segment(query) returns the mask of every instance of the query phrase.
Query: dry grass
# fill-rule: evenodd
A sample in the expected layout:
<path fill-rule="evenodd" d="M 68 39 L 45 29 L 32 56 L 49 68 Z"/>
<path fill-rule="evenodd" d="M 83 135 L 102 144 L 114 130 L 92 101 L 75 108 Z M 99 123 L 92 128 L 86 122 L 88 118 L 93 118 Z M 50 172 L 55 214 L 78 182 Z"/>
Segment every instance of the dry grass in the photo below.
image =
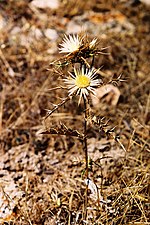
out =
<path fill-rule="evenodd" d="M 108 80 L 122 74 L 126 81 L 119 84 L 121 95 L 116 107 L 112 106 L 106 102 L 104 97 L 100 102 L 98 108 L 92 108 L 92 113 L 109 120 L 109 127 L 115 127 L 115 134 L 120 136 L 119 142 L 114 141 L 113 137 L 108 137 L 103 133 L 99 133 L 98 127 L 89 122 L 88 137 L 89 155 L 96 163 L 91 165 L 90 175 L 100 190 L 100 204 L 93 199 L 89 191 L 88 224 L 105 224 L 110 225 L 126 224 L 145 225 L 149 224 L 149 149 L 149 123 L 150 114 L 149 109 L 150 99 L 149 91 L 150 77 L 149 57 L 150 29 L 148 19 L 150 10 L 143 5 L 126 9 L 125 4 L 121 3 L 116 4 L 115 1 L 102 1 L 101 5 L 98 1 L 90 1 L 86 4 L 80 1 L 62 1 L 58 10 L 45 9 L 45 10 L 34 9 L 30 6 L 29 1 L 11 1 L 0 1 L 0 14 L 7 24 L 0 31 L 0 154 L 0 185 L 5 192 L 5 181 L 14 182 L 17 186 L 16 193 L 22 191 L 22 198 L 16 201 L 16 205 L 10 217 L 3 219 L 4 224 L 27 225 L 46 225 L 56 224 L 60 225 L 87 224 L 82 220 L 85 185 L 83 181 L 85 165 L 81 140 L 77 138 L 58 135 L 39 134 L 44 128 L 43 118 L 46 113 L 45 109 L 53 108 L 52 103 L 58 104 L 61 98 L 65 97 L 65 92 L 60 74 L 65 71 L 57 71 L 48 65 L 59 57 L 57 47 L 60 42 L 67 25 L 63 23 L 62 19 L 68 22 L 76 16 L 80 16 L 87 10 L 95 10 L 103 13 L 116 9 L 123 13 L 136 28 L 133 33 L 123 32 L 117 33 L 107 32 L 103 41 L 103 47 L 110 46 L 108 50 L 110 54 L 98 56 L 95 62 L 97 68 L 103 65 L 102 71 L 104 79 Z M 82 105 L 77 107 L 77 99 L 69 102 L 45 122 L 47 127 L 59 127 L 61 122 L 71 129 L 78 129 L 82 133 Z M 58 41 L 50 41 L 44 34 L 44 30 L 48 28 L 55 28 L 58 33 Z M 34 33 L 37 28 L 43 32 L 40 37 Z M 95 30 L 88 35 L 93 38 Z M 62 85 L 62 89 L 52 89 Z M 101 39 L 101 33 L 97 38 Z M 122 149 L 123 145 L 127 152 Z"/>

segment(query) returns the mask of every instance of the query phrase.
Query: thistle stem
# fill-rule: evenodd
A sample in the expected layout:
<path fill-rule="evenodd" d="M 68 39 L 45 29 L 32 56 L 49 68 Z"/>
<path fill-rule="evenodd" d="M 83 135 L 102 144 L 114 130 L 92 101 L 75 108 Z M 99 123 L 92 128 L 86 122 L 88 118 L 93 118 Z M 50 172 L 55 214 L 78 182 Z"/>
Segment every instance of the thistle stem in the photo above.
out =
<path fill-rule="evenodd" d="M 83 148 L 85 153 L 86 171 L 86 174 L 85 172 L 87 182 L 85 194 L 85 198 L 84 211 L 84 219 L 86 220 L 87 215 L 87 211 L 88 197 L 88 172 L 89 174 L 88 165 L 88 156 L 87 141 L 87 103 L 85 97 L 84 100 L 84 110 L 85 114 L 84 123 L 84 140 L 83 138 L 84 144 L 83 142 L 84 146 Z"/>

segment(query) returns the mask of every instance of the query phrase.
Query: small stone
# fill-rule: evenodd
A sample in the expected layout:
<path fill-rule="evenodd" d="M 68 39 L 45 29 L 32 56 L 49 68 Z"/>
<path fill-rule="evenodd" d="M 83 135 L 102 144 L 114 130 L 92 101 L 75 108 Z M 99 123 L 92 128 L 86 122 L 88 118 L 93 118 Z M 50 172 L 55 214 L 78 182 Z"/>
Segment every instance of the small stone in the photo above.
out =
<path fill-rule="evenodd" d="M 41 30 L 33 26 L 31 29 L 30 36 L 31 34 L 31 37 L 35 38 L 34 37 L 38 40 L 39 39 L 43 36 Z"/>
<path fill-rule="evenodd" d="M 67 26 L 67 34 L 71 34 L 71 33 L 75 34 L 79 33 L 83 30 L 83 26 L 79 25 L 75 22 L 74 21 L 70 21 Z M 84 25 L 84 30 L 86 30 L 86 28 Z"/>
<path fill-rule="evenodd" d="M 57 9 L 59 6 L 59 1 L 57 0 L 33 0 L 31 3 L 31 5 L 35 7 L 44 9 L 45 8 Z"/>
<path fill-rule="evenodd" d="M 56 41 L 58 37 L 58 35 L 55 29 L 51 29 L 49 28 L 45 30 L 44 33 L 47 38 L 53 41 Z"/>
<path fill-rule="evenodd" d="M 21 32 L 21 28 L 18 26 L 14 26 L 16 27 L 12 27 L 14 28 L 12 29 L 10 34 L 13 36 L 14 35 L 16 35 Z"/>

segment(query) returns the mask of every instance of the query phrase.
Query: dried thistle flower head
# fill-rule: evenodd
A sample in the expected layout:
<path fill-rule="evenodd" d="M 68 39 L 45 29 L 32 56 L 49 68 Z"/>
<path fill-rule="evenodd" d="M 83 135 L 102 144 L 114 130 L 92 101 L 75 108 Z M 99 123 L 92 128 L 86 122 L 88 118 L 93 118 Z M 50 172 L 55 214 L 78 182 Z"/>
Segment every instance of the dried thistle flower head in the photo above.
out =
<path fill-rule="evenodd" d="M 62 44 L 60 44 L 61 47 L 59 49 L 60 53 L 69 53 L 67 54 L 73 53 L 79 50 L 79 49 L 82 45 L 82 39 L 77 35 L 69 35 L 67 38 L 66 34 L 63 40 Z"/>
<path fill-rule="evenodd" d="M 93 68 L 89 69 L 90 68 L 85 68 L 85 66 L 82 66 L 81 69 L 76 69 L 74 66 L 74 73 L 70 73 L 69 71 L 70 77 L 64 79 L 64 81 L 68 87 L 69 91 L 69 95 L 72 96 L 73 94 L 78 95 L 79 95 L 79 104 L 80 104 L 82 96 L 85 99 L 87 99 L 87 97 L 91 92 L 94 96 L 96 94 L 95 92 L 95 88 L 99 86 L 101 82 L 100 80 L 96 78 L 96 74 L 98 70 L 97 70 Z"/>
<path fill-rule="evenodd" d="M 84 40 L 84 36 L 83 38 L 79 37 L 79 35 L 76 35 L 72 34 L 74 35 L 69 35 L 68 38 L 65 34 L 62 44 L 60 44 L 61 47 L 59 49 L 60 53 L 69 53 L 67 54 L 75 53 L 79 51 L 81 51 L 82 54 L 82 51 L 86 51 L 93 50 L 95 48 L 97 41 L 97 40 L 95 37 L 90 43 L 88 40 Z"/>
<path fill-rule="evenodd" d="M 64 53 L 65 55 L 61 58 L 60 59 L 55 61 L 56 65 L 61 66 L 69 65 L 70 63 L 74 64 L 75 63 L 85 63 L 87 57 L 88 58 L 93 57 L 93 56 L 98 54 L 99 52 L 99 50 L 97 48 L 97 39 L 95 38 L 91 41 L 89 41 L 87 37 L 85 35 L 71 34 L 69 36 L 65 35 L 63 40 L 61 44 L 60 43 L 59 51 L 60 53 Z"/>

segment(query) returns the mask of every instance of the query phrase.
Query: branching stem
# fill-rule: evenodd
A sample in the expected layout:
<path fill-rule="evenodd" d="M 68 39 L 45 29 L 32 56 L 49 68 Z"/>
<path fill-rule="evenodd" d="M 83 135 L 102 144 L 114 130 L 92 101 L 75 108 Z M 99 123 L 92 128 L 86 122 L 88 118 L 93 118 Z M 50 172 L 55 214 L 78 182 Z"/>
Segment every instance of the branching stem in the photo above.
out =
<path fill-rule="evenodd" d="M 45 118 L 46 119 L 58 109 L 62 106 L 69 100 L 70 100 L 71 96 L 66 97 L 62 102 L 61 102 L 55 106 L 52 110 L 48 110 L 48 112 Z"/>

